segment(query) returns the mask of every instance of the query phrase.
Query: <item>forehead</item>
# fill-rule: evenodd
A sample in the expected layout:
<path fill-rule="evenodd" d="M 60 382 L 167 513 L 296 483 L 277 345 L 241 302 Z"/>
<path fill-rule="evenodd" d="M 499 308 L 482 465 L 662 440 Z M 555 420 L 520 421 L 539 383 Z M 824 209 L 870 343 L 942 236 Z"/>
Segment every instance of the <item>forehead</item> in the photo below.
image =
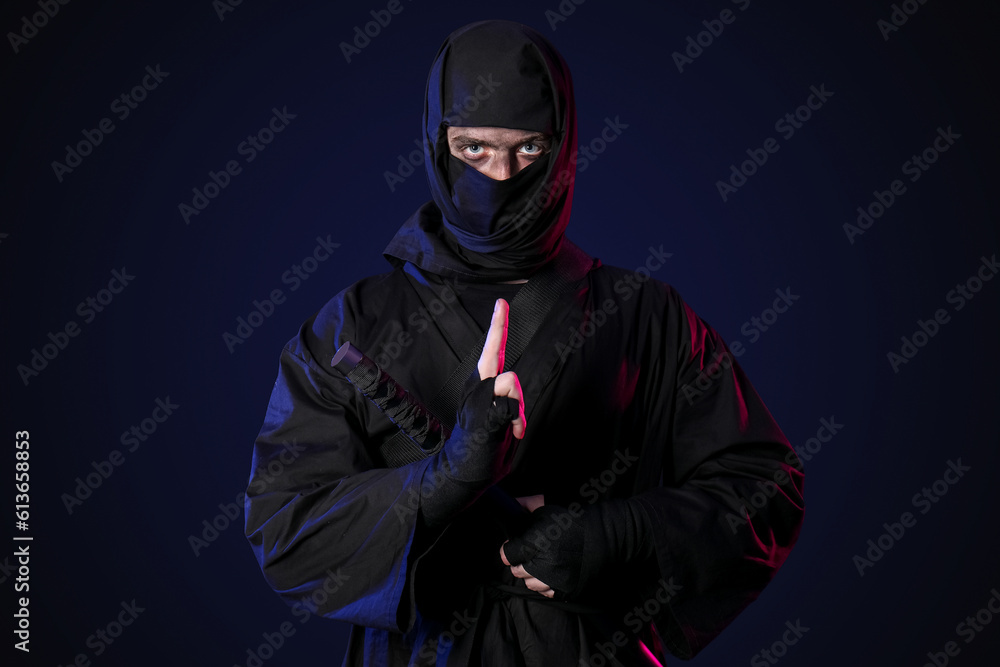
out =
<path fill-rule="evenodd" d="M 531 141 L 539 141 L 549 139 L 548 135 L 536 131 L 495 127 L 451 127 L 447 127 L 447 137 L 450 142 L 472 140 L 486 144 L 499 145 L 519 144 Z"/>

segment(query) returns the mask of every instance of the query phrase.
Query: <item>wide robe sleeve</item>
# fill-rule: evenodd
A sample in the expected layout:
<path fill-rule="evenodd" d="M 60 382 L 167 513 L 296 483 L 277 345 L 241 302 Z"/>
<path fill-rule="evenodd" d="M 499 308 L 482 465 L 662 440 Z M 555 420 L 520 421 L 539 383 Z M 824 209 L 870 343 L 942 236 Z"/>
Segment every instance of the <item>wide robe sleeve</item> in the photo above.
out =
<path fill-rule="evenodd" d="M 645 445 L 658 452 L 656 469 L 662 474 L 662 485 L 637 494 L 653 526 L 659 574 L 680 586 L 663 613 L 654 619 L 655 633 L 647 634 L 647 640 L 664 646 L 678 657 L 691 658 L 724 629 L 762 591 L 784 561 L 797 538 L 804 511 L 802 466 L 790 445 L 718 333 L 697 316 L 672 289 L 665 286 L 666 302 L 660 318 L 646 322 L 649 373 L 645 399 L 652 410 L 664 413 L 663 418 L 651 422 Z M 652 600 L 653 589 L 644 592 Z"/>
<path fill-rule="evenodd" d="M 279 370 L 262 427 L 255 444 L 246 501 L 246 534 L 268 583 L 288 604 L 300 604 L 323 616 L 375 628 L 404 633 L 413 622 L 409 591 L 420 538 L 417 528 L 418 488 L 427 460 L 396 468 L 386 468 L 376 461 L 377 442 L 388 435 L 372 428 L 373 412 L 353 386 L 329 367 L 331 355 L 339 343 L 371 336 L 357 324 L 357 314 L 352 312 L 352 293 L 337 296 L 315 318 L 305 322 L 299 334 L 281 352 Z"/>

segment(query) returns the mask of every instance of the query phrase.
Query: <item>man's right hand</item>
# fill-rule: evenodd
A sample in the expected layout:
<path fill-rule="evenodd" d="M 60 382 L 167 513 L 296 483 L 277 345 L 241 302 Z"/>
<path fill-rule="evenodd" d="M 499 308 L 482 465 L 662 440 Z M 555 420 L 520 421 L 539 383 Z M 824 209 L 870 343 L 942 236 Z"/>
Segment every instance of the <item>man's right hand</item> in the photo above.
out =
<path fill-rule="evenodd" d="M 508 474 L 516 447 L 511 437 L 521 439 L 526 431 L 521 389 L 517 375 L 513 372 L 499 373 L 504 365 L 509 305 L 502 299 L 498 298 L 477 368 L 478 372 L 471 375 L 466 382 L 462 404 L 457 415 L 456 426 L 443 451 L 447 461 L 450 475 L 467 484 L 493 484 Z"/>
<path fill-rule="evenodd" d="M 481 381 L 495 376 L 494 395 L 509 397 L 519 402 L 519 416 L 512 421 L 514 438 L 523 439 L 526 426 L 522 393 L 517 375 L 513 371 L 497 374 L 503 369 L 507 335 L 509 306 L 504 299 L 497 299 L 487 337 L 477 367 Z"/>
<path fill-rule="evenodd" d="M 440 451 L 432 457 L 431 465 L 426 469 L 421 484 L 422 513 L 428 525 L 440 525 L 471 504 L 487 489 L 509 473 L 519 439 L 523 437 L 526 427 L 521 388 L 516 374 L 512 372 L 498 373 L 503 367 L 507 328 L 508 304 L 500 298 L 496 304 L 490 328 L 477 366 L 478 372 L 470 376 L 466 383 L 463 401 L 458 413 L 456 426 Z"/>

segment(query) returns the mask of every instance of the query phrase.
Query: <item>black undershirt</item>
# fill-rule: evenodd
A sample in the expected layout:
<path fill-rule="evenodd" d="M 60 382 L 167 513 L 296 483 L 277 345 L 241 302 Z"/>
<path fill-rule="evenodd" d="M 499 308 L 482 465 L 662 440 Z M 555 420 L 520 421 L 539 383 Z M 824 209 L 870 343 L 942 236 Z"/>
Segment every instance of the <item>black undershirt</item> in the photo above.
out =
<path fill-rule="evenodd" d="M 503 298 L 510 304 L 524 283 L 516 284 L 482 283 L 467 283 L 465 289 L 456 290 L 458 299 L 460 303 L 484 332 L 488 331 L 490 324 L 496 299 Z"/>

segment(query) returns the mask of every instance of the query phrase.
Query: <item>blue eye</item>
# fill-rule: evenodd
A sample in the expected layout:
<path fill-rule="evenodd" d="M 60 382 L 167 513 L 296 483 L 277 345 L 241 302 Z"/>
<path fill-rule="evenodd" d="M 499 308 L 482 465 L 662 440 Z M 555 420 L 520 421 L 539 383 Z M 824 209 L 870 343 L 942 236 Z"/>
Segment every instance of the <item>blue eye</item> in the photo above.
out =
<path fill-rule="evenodd" d="M 543 149 L 540 145 L 532 143 L 522 145 L 522 151 L 528 154 L 534 155 L 541 153 Z"/>
<path fill-rule="evenodd" d="M 478 145 L 470 145 L 465 147 L 465 149 L 469 154 L 474 155 L 478 155 L 482 153 L 482 146 Z"/>

